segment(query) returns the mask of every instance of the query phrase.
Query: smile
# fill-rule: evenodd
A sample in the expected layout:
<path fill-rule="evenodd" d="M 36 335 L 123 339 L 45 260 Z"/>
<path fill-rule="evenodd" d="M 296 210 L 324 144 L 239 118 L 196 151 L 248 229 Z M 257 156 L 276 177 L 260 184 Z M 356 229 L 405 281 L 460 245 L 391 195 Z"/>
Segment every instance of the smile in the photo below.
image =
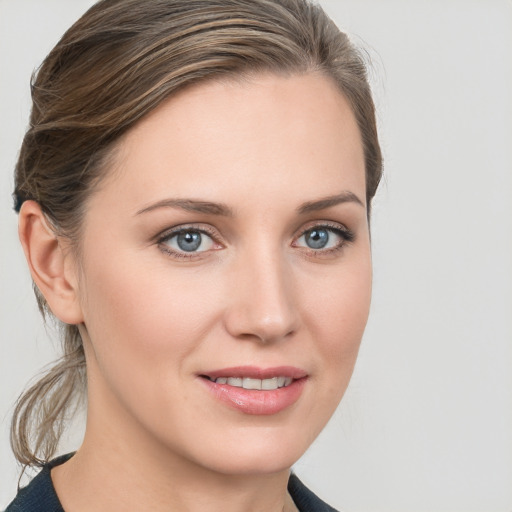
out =
<path fill-rule="evenodd" d="M 199 374 L 200 380 L 211 395 L 225 405 L 242 413 L 252 415 L 273 415 L 285 410 L 298 401 L 308 380 L 308 373 L 302 369 L 290 366 L 260 368 L 252 366 L 241 366 L 209 371 Z"/>
<path fill-rule="evenodd" d="M 221 377 L 214 379 L 207 377 L 213 382 L 217 384 L 226 384 L 230 386 L 241 388 L 248 390 L 274 390 L 289 386 L 293 381 L 292 377 L 278 376 L 279 377 L 274 377 L 262 379 L 247 377 Z"/>

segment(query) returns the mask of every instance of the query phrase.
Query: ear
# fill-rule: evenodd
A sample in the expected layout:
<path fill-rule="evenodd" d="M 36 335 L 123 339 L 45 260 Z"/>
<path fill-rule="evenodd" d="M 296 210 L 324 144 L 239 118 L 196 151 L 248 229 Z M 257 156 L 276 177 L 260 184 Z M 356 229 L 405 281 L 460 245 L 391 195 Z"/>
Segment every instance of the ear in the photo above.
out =
<path fill-rule="evenodd" d="M 25 201 L 20 209 L 18 230 L 20 240 L 23 247 L 32 278 L 38 288 L 46 300 L 50 310 L 60 320 L 68 324 L 79 324 L 84 322 L 79 300 L 76 271 L 71 252 L 65 245 L 63 239 L 58 237 L 50 227 L 38 203 L 34 201 Z"/>

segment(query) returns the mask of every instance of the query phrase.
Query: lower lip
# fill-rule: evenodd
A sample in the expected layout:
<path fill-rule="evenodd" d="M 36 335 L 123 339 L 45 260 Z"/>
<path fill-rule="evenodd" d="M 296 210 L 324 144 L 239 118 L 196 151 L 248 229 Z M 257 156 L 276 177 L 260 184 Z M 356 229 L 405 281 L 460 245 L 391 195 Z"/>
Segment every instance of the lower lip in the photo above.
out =
<path fill-rule="evenodd" d="M 290 385 L 273 390 L 250 390 L 225 384 L 219 384 L 205 378 L 201 378 L 205 385 L 214 396 L 229 406 L 246 414 L 255 415 L 269 415 L 276 414 L 286 409 L 295 403 L 299 399 L 305 384 L 306 378 L 294 380 Z"/>

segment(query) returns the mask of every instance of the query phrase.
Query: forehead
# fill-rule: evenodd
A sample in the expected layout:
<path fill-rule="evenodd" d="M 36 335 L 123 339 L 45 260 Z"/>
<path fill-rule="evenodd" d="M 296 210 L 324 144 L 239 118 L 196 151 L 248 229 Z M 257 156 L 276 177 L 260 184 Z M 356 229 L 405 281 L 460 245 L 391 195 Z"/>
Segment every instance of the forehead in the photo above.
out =
<path fill-rule="evenodd" d="M 331 195 L 345 189 L 352 190 L 364 200 L 364 156 L 358 128 L 349 104 L 330 79 L 318 74 L 285 77 L 270 75 L 257 76 L 243 81 L 212 81 L 188 88 L 168 99 L 127 133 L 121 142 L 115 156 L 116 170 L 100 194 L 111 192 L 125 200 L 125 206 L 135 212 L 147 202 L 161 199 L 166 196 L 203 197 L 224 202 L 241 198 L 251 199 L 259 194 L 268 199 L 286 194 L 297 196 L 297 200 L 307 201 L 314 195 Z"/>

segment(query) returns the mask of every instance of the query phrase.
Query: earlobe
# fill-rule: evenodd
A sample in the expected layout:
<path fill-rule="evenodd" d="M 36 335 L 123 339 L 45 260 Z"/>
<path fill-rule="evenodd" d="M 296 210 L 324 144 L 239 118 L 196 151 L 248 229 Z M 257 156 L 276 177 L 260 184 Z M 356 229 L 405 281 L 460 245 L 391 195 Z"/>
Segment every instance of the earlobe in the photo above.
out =
<path fill-rule="evenodd" d="M 52 313 L 63 322 L 70 324 L 79 324 L 83 322 L 83 316 L 78 297 L 77 281 L 74 268 L 70 261 L 70 252 L 66 251 L 61 239 L 55 234 L 49 225 L 38 203 L 34 201 L 25 201 L 20 211 L 18 231 L 20 240 L 23 247 L 32 278 L 40 291 L 45 298 Z"/>

